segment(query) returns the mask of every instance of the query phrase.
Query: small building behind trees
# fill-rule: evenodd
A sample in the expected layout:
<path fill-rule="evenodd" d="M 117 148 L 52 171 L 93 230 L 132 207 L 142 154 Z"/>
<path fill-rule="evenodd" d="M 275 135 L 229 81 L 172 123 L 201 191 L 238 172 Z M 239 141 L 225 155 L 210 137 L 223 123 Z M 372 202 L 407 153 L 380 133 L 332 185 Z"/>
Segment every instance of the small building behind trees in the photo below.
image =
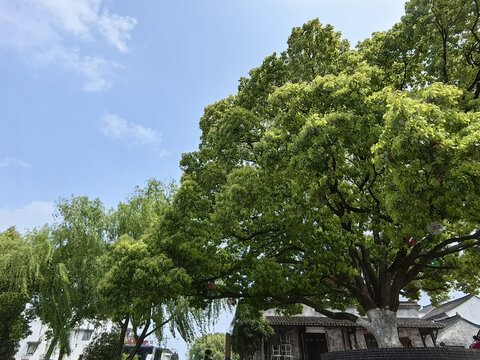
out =
<path fill-rule="evenodd" d="M 438 307 L 428 306 L 421 310 L 425 315 L 421 319 L 433 320 L 445 326 L 439 330 L 437 342 L 442 343 L 446 346 L 465 347 L 467 349 L 472 342 L 472 337 L 477 334 L 480 329 L 480 297 L 472 295 L 467 295 L 454 300 L 441 303 Z"/>

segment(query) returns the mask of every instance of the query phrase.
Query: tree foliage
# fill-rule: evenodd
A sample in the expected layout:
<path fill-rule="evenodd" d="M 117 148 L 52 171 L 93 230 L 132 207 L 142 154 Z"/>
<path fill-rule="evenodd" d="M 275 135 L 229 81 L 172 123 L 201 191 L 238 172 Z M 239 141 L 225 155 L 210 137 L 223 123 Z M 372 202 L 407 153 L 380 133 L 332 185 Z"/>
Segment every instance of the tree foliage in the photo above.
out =
<path fill-rule="evenodd" d="M 56 345 L 60 351 L 59 359 L 70 353 L 69 337 L 71 329 L 86 319 L 95 319 L 99 313 L 99 300 L 96 289 L 101 273 L 100 258 L 107 248 L 104 236 L 106 228 L 104 207 L 98 199 L 92 201 L 85 197 L 78 197 L 68 200 L 60 200 L 57 206 L 58 212 L 58 223 L 43 228 L 32 234 L 38 253 L 42 255 L 43 262 L 41 267 L 35 307 L 37 316 L 51 329 L 52 338 L 45 358 L 49 359 Z"/>
<path fill-rule="evenodd" d="M 35 281 L 38 274 L 38 263 L 32 247 L 24 240 L 14 228 L 9 228 L 8 230 L 0 234 L 0 344 L 0 353 L 4 359 L 12 359 L 19 341 L 23 338 L 28 335 L 30 330 L 28 325 L 32 315 L 30 309 L 27 309 L 27 304 L 30 300 L 33 293 Z"/>
<path fill-rule="evenodd" d="M 185 293 L 185 286 L 189 284 L 189 279 L 183 270 L 174 266 L 172 260 L 150 243 L 149 233 L 155 230 L 150 227 L 162 217 L 170 205 L 175 188 L 171 185 L 167 187 L 155 180 L 150 180 L 145 188 L 137 188 L 127 201 L 119 204 L 116 210 L 110 214 L 111 224 L 110 235 L 113 242 L 103 261 L 105 272 L 97 287 L 106 310 L 106 316 L 120 326 L 122 330 L 116 355 L 119 359 L 127 325 L 131 323 L 137 347 L 130 354 L 128 359 L 132 358 L 147 336 L 154 334 L 161 341 L 165 327 L 168 326 L 173 333 L 178 333 L 187 341 L 193 339 L 196 325 L 201 325 L 205 318 L 205 313 L 192 307 Z"/>
<path fill-rule="evenodd" d="M 267 320 L 263 317 L 261 312 L 247 303 L 240 303 L 237 307 L 234 319 L 233 320 L 232 343 L 232 351 L 237 354 L 241 360 L 253 359 L 254 354 L 261 346 L 264 340 L 266 340 L 272 335 L 274 331 L 269 325 Z"/>
<path fill-rule="evenodd" d="M 206 353 L 206 349 L 211 351 L 208 357 L 211 360 L 223 360 L 225 356 L 225 333 L 216 333 L 214 334 L 210 334 L 204 335 L 195 339 L 189 350 L 189 360 L 204 360 Z"/>
<path fill-rule="evenodd" d="M 81 356 L 81 360 L 110 360 L 114 357 L 118 341 L 119 335 L 118 331 L 113 331 L 109 332 L 103 332 L 97 335 L 88 345 L 84 350 Z"/>

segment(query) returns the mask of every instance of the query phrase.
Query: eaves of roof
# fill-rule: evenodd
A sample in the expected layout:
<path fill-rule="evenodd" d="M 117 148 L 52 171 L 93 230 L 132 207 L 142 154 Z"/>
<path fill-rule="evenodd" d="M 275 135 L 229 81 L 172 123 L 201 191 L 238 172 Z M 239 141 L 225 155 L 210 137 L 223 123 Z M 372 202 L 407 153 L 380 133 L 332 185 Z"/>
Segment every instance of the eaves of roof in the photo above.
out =
<path fill-rule="evenodd" d="M 267 316 L 266 318 L 271 326 L 301 326 L 324 327 L 361 327 L 354 322 L 347 320 L 338 320 L 325 317 L 315 316 L 293 316 L 289 317 L 281 316 Z M 414 318 L 398 318 L 397 321 L 398 328 L 415 328 L 438 329 L 445 327 L 442 323 L 421 319 Z"/>
<path fill-rule="evenodd" d="M 445 328 L 450 326 L 457 322 L 462 320 L 480 329 L 480 324 L 477 324 L 470 321 L 464 318 L 458 314 L 457 314 L 454 316 L 438 320 L 435 320 L 436 322 L 444 324 Z"/>

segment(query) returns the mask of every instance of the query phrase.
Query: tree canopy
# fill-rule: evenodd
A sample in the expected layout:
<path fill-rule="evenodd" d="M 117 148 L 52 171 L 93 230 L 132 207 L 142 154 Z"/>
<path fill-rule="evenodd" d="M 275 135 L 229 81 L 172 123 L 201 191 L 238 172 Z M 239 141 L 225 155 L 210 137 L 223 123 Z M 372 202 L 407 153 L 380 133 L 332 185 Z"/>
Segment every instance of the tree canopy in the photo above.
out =
<path fill-rule="evenodd" d="M 171 207 L 156 227 L 157 246 L 191 277 L 193 286 L 207 298 L 228 297 L 244 298 L 262 308 L 306 304 L 331 317 L 350 319 L 371 330 L 380 346 L 399 346 L 395 315 L 401 296 L 417 300 L 422 289 L 435 299 L 453 288 L 475 292 L 479 287 L 479 274 L 467 269 L 479 266 L 480 163 L 480 120 L 476 77 L 477 35 L 479 14 L 477 1 L 438 0 L 413 0 L 406 4 L 406 16 L 389 31 L 375 34 L 353 50 L 330 25 L 324 26 L 316 19 L 292 30 L 286 51 L 268 57 L 245 78 L 241 79 L 237 94 L 207 106 L 199 124 L 202 132 L 199 150 L 182 156 L 181 166 L 184 171 L 180 188 Z M 341 311 L 352 305 L 368 318 L 363 318 Z M 378 331 L 386 322 L 390 331 Z"/>

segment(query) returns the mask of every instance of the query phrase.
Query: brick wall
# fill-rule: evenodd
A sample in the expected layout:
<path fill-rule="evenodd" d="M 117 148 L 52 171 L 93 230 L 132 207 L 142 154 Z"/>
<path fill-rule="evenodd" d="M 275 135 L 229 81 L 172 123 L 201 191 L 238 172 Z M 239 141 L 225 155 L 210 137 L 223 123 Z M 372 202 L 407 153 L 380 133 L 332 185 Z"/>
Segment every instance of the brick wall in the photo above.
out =
<path fill-rule="evenodd" d="M 413 348 L 409 349 L 405 348 L 395 348 L 393 349 L 377 349 L 349 351 L 342 351 L 322 354 L 321 360 L 480 360 L 480 350 L 457 349 L 451 348 Z"/>

